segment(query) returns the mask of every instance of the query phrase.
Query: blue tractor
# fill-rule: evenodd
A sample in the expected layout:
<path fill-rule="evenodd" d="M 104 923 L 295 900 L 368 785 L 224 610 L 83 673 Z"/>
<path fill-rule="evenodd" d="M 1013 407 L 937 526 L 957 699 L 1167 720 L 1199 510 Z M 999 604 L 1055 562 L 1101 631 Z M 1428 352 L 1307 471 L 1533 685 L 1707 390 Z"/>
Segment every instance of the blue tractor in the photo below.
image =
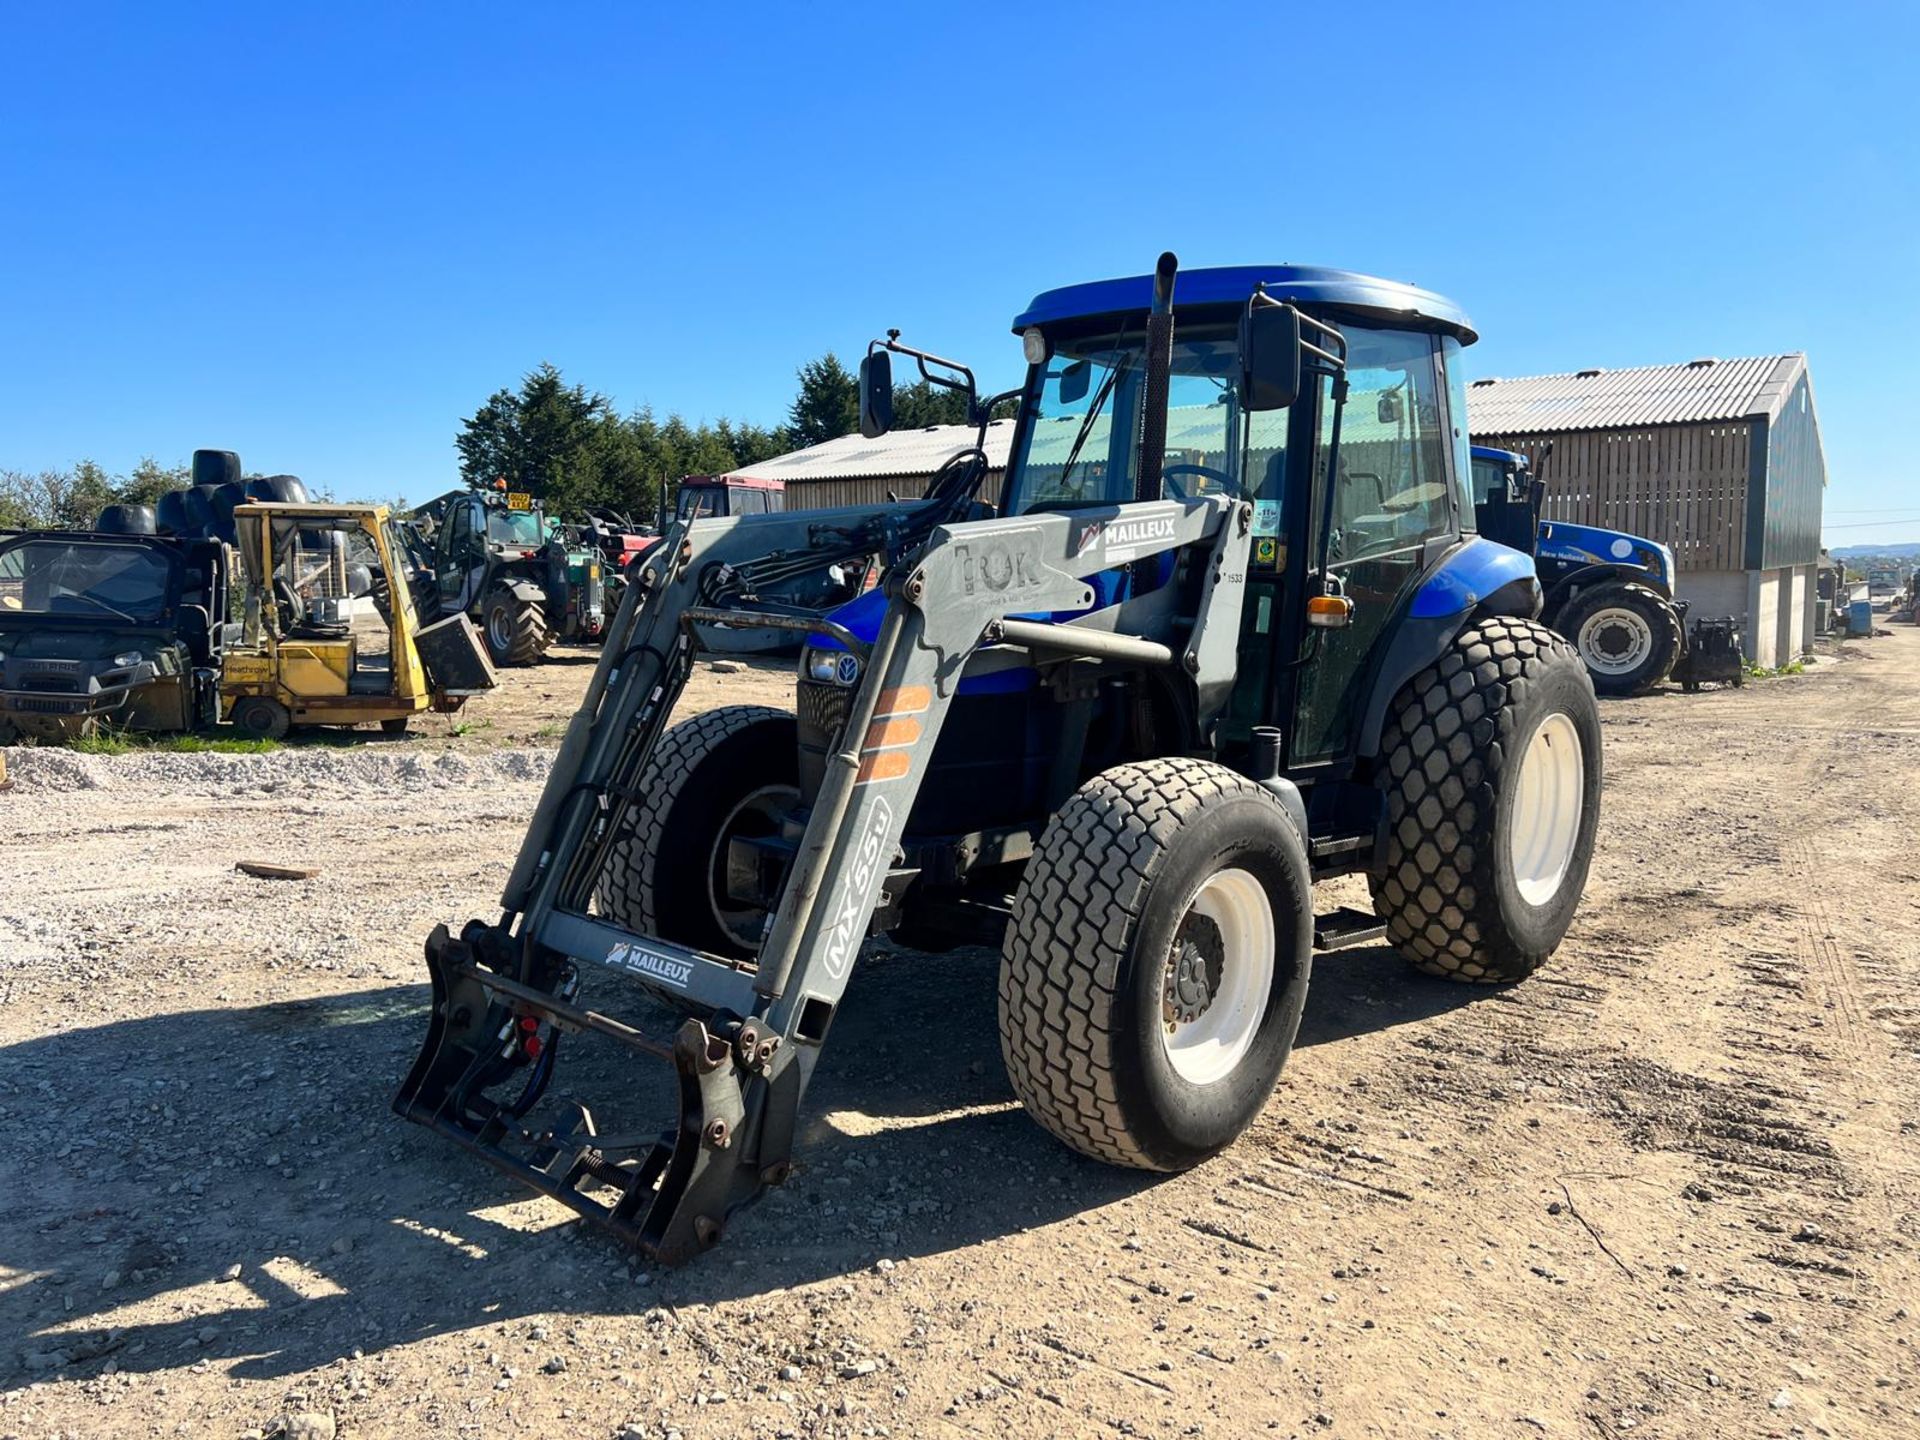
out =
<path fill-rule="evenodd" d="M 1545 489 L 1525 454 L 1476 444 L 1471 450 L 1472 481 L 1479 532 L 1533 554 L 1544 593 L 1541 621 L 1574 643 L 1600 695 L 1623 696 L 1645 693 L 1667 679 L 1687 652 L 1686 604 L 1674 596 L 1675 562 L 1671 548 L 1650 539 L 1602 528 L 1539 518 Z"/>
<path fill-rule="evenodd" d="M 999 1036 L 1012 1086 L 1036 1121 L 1073 1149 L 1118 1165 L 1176 1171 L 1227 1147 L 1266 1105 L 1297 1033 L 1315 951 L 1383 936 L 1421 970 L 1459 981 L 1508 983 L 1532 974 L 1562 941 L 1583 892 L 1598 815 L 1603 755 L 1593 687 L 1572 646 L 1537 622 L 1543 593 L 1530 556 L 1474 533 L 1461 349 L 1476 337 L 1464 313 L 1440 295 L 1347 272 L 1285 265 L 1179 271 L 1167 254 L 1152 274 L 1043 292 L 1014 321 L 1028 367 L 1018 389 L 982 397 L 969 370 L 887 336 L 861 364 L 862 430 L 875 437 L 890 425 L 895 356 L 963 395 L 981 433 L 996 406 L 1017 407 L 1017 428 L 998 504 L 982 499 L 989 461 L 979 447 L 952 457 L 918 500 L 837 510 L 680 521 L 637 568 L 508 882 L 500 918 L 428 940 L 434 1003 L 426 1044 L 394 1107 L 666 1261 L 715 1242 L 732 1212 L 792 1167 L 800 1101 L 868 936 L 883 931 L 916 948 L 997 947 Z M 874 557 L 879 587 L 824 617 L 792 617 L 804 641 L 794 710 L 729 705 L 668 726 L 705 627 L 770 623 L 738 602 L 775 580 Z M 675 1067 L 681 1118 L 665 1131 L 601 1135 L 587 1110 L 558 1125 L 533 1120 L 560 1044 L 583 1032 Z M 588 1003 L 637 985 L 680 1017 L 669 1036 Z M 1368 878 L 1375 912 L 1315 912 L 1313 882 L 1358 871 Z"/>

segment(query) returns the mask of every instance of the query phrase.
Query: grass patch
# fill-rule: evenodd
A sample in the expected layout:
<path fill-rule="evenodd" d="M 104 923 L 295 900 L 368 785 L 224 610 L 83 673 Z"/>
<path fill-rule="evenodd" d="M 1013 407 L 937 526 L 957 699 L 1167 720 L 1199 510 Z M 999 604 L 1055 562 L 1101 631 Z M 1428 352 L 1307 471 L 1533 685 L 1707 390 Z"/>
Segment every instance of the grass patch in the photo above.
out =
<path fill-rule="evenodd" d="M 135 747 L 134 741 L 126 733 L 105 729 L 71 737 L 66 742 L 68 748 L 78 753 L 110 756 L 126 754 Z"/>
<path fill-rule="evenodd" d="M 281 748 L 281 741 L 261 737 L 213 737 L 186 734 L 154 737 L 145 748 L 170 753 L 265 754 Z"/>
<path fill-rule="evenodd" d="M 117 756 L 135 752 L 249 754 L 263 754 L 279 749 L 281 743 L 273 739 L 189 734 L 150 735 L 110 729 L 101 729 L 92 733 L 69 738 L 66 742 L 67 748 L 82 754 Z"/>
<path fill-rule="evenodd" d="M 1749 678 L 1760 679 L 1767 679 L 1804 674 L 1807 668 L 1805 662 L 1797 659 L 1780 666 L 1770 668 L 1754 665 L 1747 667 L 1746 674 Z"/>

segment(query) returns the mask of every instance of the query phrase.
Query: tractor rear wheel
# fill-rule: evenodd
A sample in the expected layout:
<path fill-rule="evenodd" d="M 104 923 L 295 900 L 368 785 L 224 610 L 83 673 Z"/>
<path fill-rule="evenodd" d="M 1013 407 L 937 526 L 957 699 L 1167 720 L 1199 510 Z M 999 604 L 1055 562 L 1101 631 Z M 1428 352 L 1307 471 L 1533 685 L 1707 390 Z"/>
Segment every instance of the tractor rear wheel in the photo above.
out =
<path fill-rule="evenodd" d="M 1542 965 L 1566 934 L 1584 887 L 1598 815 L 1602 770 L 1599 716 L 1588 674 L 1570 643 L 1534 621 L 1492 616 L 1462 631 L 1444 657 L 1411 680 L 1394 702 L 1382 740 L 1378 782 L 1385 792 L 1388 831 L 1380 868 L 1370 876 L 1375 908 L 1387 926 L 1387 938 L 1419 969 L 1449 978 L 1488 983 L 1520 980 Z"/>
<path fill-rule="evenodd" d="M 712 710 L 674 726 L 662 736 L 636 786 L 642 796 L 595 887 L 599 912 L 626 929 L 719 955 L 747 958 L 758 949 L 767 911 L 732 899 L 726 886 L 729 842 L 773 834 L 799 798 L 797 730 L 793 713 L 764 706 L 734 705 Z"/>
<path fill-rule="evenodd" d="M 1629 582 L 1605 584 L 1582 592 L 1556 617 L 1555 629 L 1573 641 L 1599 695 L 1615 697 L 1643 694 L 1667 678 L 1682 652 L 1683 640 L 1679 614 L 1658 592 L 1644 585 Z"/>
<path fill-rule="evenodd" d="M 1003 1055 L 1013 1086 L 1034 1119 L 1075 1151 L 1118 1165 L 1164 1171 L 1187 1169 L 1232 1144 L 1267 1102 L 1294 1041 L 1310 976 L 1312 934 L 1311 886 L 1304 840 L 1274 797 L 1249 779 L 1207 760 L 1169 758 L 1114 767 L 1085 783 L 1050 821 L 1020 885 L 1003 949 L 998 1009 Z"/>
<path fill-rule="evenodd" d="M 482 609 L 483 631 L 489 656 L 496 666 L 533 664 L 539 661 L 552 642 L 552 633 L 547 623 L 545 607 L 536 601 L 522 599 L 504 585 L 489 592 Z"/>

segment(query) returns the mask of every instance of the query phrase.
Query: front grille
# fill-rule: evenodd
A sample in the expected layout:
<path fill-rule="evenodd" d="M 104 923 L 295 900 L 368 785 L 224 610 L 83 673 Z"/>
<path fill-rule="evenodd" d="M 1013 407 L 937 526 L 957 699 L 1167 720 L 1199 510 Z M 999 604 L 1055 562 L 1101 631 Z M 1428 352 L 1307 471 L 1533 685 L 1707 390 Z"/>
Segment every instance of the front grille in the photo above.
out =
<path fill-rule="evenodd" d="M 11 706 L 19 712 L 53 714 L 74 714 L 83 712 L 86 708 L 86 701 L 79 699 L 38 698 L 16 695 Z"/>
<path fill-rule="evenodd" d="M 40 673 L 24 675 L 21 685 L 22 689 L 42 693 L 78 694 L 82 692 L 83 684 L 81 677 Z"/>
<path fill-rule="evenodd" d="M 826 750 L 837 740 L 849 710 L 854 690 L 828 683 L 800 680 L 796 687 L 796 713 L 801 745 Z"/>
<path fill-rule="evenodd" d="M 831 684 L 802 679 L 796 683 L 796 705 L 799 779 L 803 798 L 809 803 L 818 795 L 824 776 L 827 755 L 840 738 L 850 707 L 853 690 Z"/>

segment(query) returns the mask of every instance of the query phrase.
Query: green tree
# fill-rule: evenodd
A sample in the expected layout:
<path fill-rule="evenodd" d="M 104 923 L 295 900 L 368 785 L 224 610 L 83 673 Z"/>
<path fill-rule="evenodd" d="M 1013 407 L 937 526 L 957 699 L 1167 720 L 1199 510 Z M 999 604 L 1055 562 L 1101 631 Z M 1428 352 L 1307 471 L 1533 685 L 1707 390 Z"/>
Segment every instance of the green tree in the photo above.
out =
<path fill-rule="evenodd" d="M 191 469 L 190 465 L 162 466 L 150 456 L 145 456 L 137 463 L 128 479 L 119 486 L 119 497 L 122 503 L 155 504 L 161 495 L 169 491 L 187 487 L 191 481 Z"/>
<path fill-rule="evenodd" d="M 895 385 L 893 397 L 894 416 L 893 427 L 899 430 L 916 429 L 934 425 L 964 424 L 968 420 L 966 397 L 963 392 L 933 386 L 924 380 L 909 384 Z"/>
<path fill-rule="evenodd" d="M 798 370 L 799 390 L 790 408 L 788 428 L 792 446 L 802 448 L 853 433 L 858 427 L 859 403 L 857 379 L 830 350 L 819 359 L 807 363 Z"/>

